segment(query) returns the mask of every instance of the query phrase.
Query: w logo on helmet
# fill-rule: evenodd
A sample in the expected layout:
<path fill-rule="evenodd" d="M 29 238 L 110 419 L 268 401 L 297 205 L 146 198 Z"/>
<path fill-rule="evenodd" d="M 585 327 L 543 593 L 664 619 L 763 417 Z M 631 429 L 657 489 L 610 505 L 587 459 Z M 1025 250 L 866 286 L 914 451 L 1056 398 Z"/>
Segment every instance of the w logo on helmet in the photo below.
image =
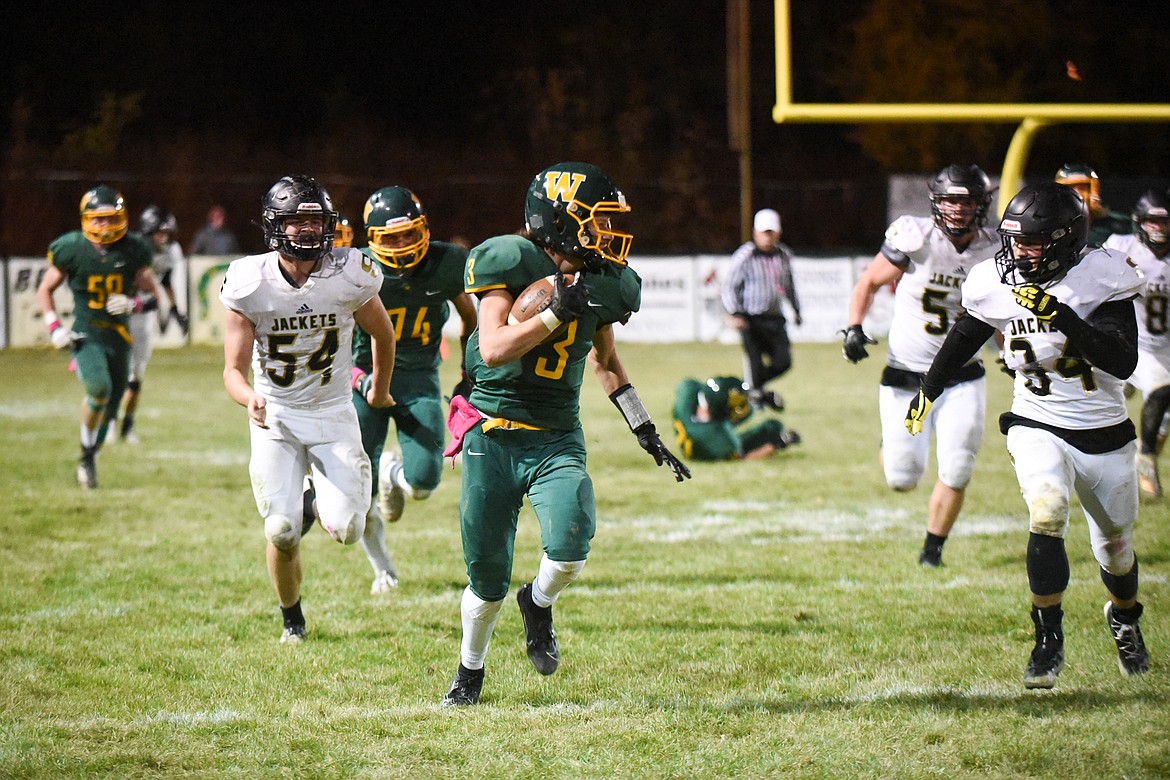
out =
<path fill-rule="evenodd" d="M 559 200 L 566 203 L 570 203 L 576 199 L 576 195 L 580 185 L 587 179 L 586 174 L 555 171 L 546 171 L 544 190 L 548 199 L 554 201 Z"/>

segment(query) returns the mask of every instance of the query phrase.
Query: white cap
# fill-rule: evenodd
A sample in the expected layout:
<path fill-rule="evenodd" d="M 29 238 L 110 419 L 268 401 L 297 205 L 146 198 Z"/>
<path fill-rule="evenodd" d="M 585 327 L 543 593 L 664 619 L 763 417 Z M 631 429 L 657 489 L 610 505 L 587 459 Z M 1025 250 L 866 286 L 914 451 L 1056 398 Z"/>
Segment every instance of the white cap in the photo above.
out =
<path fill-rule="evenodd" d="M 754 230 L 758 232 L 765 232 L 769 231 L 781 233 L 781 221 L 778 212 L 772 209 L 762 209 L 755 214 L 754 221 Z"/>

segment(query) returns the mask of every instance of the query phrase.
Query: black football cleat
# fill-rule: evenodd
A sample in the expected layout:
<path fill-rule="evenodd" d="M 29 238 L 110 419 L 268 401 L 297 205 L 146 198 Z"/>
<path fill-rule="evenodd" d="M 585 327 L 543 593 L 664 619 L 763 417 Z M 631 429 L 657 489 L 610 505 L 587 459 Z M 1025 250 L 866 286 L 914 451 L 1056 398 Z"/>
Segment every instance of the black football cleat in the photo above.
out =
<path fill-rule="evenodd" d="M 543 675 L 551 675 L 557 670 L 559 663 L 559 649 L 554 628 L 551 607 L 538 607 L 531 599 L 531 582 L 521 587 L 517 593 L 517 600 L 525 628 L 527 653 L 529 659 L 538 672 Z"/>
<path fill-rule="evenodd" d="M 441 707 L 450 707 L 471 706 L 477 704 L 482 691 L 484 676 L 484 669 L 470 670 L 460 664 L 455 677 L 448 692 L 444 696 L 441 702 Z"/>

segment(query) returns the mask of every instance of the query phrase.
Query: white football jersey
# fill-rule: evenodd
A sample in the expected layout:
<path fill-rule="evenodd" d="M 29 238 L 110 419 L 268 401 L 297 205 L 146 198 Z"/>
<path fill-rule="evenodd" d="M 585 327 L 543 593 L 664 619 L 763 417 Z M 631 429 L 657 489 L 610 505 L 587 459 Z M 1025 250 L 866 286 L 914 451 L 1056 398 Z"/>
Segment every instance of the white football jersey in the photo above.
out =
<path fill-rule="evenodd" d="M 1128 416 L 1123 391 L 1124 381 L 1090 365 L 1075 353 L 1068 354 L 1065 334 L 1042 322 L 1017 303 L 1011 286 L 1002 282 L 994 259 L 982 262 L 972 269 L 962 288 L 962 304 L 970 314 L 1002 331 L 1005 342 L 1004 356 L 1007 367 L 1016 371 L 1012 412 L 1027 419 L 1065 429 L 1080 430 L 1102 428 L 1123 422 Z M 1059 280 L 1043 288 L 1084 320 L 1104 302 L 1132 299 L 1142 294 L 1144 278 L 1122 252 L 1098 249 L 1089 252 Z"/>
<path fill-rule="evenodd" d="M 1113 234 L 1104 243 L 1103 248 L 1114 249 L 1126 253 L 1138 267 L 1146 279 L 1145 293 L 1142 299 L 1135 302 L 1138 327 L 1138 350 L 1155 354 L 1164 360 L 1170 358 L 1170 277 L 1170 255 L 1160 259 L 1133 234 Z"/>
<path fill-rule="evenodd" d="M 172 272 L 184 260 L 181 248 L 177 242 L 171 241 L 161 249 L 154 247 L 153 260 L 153 270 L 156 277 L 160 279 L 166 274 Z"/>
<path fill-rule="evenodd" d="M 888 337 L 888 363 L 894 367 L 918 373 L 926 372 L 961 311 L 960 288 L 974 264 L 994 255 L 999 246 L 998 238 L 986 228 L 979 228 L 964 252 L 958 252 L 947 236 L 928 218 L 901 216 L 887 229 L 885 243 L 908 256 L 909 260 L 895 290 L 894 313 Z M 971 362 L 980 362 L 977 354 Z"/>
<path fill-rule="evenodd" d="M 254 388 L 265 398 L 293 408 L 308 409 L 350 402 L 354 312 L 378 293 L 383 279 L 376 263 L 354 248 L 337 248 L 324 258 L 303 287 L 293 287 L 281 272 L 276 251 L 237 259 L 229 265 L 219 296 L 225 306 L 242 314 L 255 325 L 256 336 L 252 364 Z"/>

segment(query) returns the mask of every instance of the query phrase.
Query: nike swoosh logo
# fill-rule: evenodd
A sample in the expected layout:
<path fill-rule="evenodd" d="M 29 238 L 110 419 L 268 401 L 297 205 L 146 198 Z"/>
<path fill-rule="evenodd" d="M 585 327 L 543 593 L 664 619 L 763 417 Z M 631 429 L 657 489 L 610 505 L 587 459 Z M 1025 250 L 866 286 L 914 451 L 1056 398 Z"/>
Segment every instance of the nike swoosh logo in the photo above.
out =
<path fill-rule="evenodd" d="M 588 305 L 592 307 L 600 307 L 604 305 L 600 303 L 596 303 L 592 301 L 587 301 Z"/>
<path fill-rule="evenodd" d="M 425 294 L 429 296 L 431 296 L 438 295 L 442 293 L 442 290 L 438 290 L 434 291 L 426 291 Z"/>
<path fill-rule="evenodd" d="M 482 456 L 486 453 L 480 452 L 476 452 L 469 450 L 468 450 L 466 454 L 472 456 Z"/>

